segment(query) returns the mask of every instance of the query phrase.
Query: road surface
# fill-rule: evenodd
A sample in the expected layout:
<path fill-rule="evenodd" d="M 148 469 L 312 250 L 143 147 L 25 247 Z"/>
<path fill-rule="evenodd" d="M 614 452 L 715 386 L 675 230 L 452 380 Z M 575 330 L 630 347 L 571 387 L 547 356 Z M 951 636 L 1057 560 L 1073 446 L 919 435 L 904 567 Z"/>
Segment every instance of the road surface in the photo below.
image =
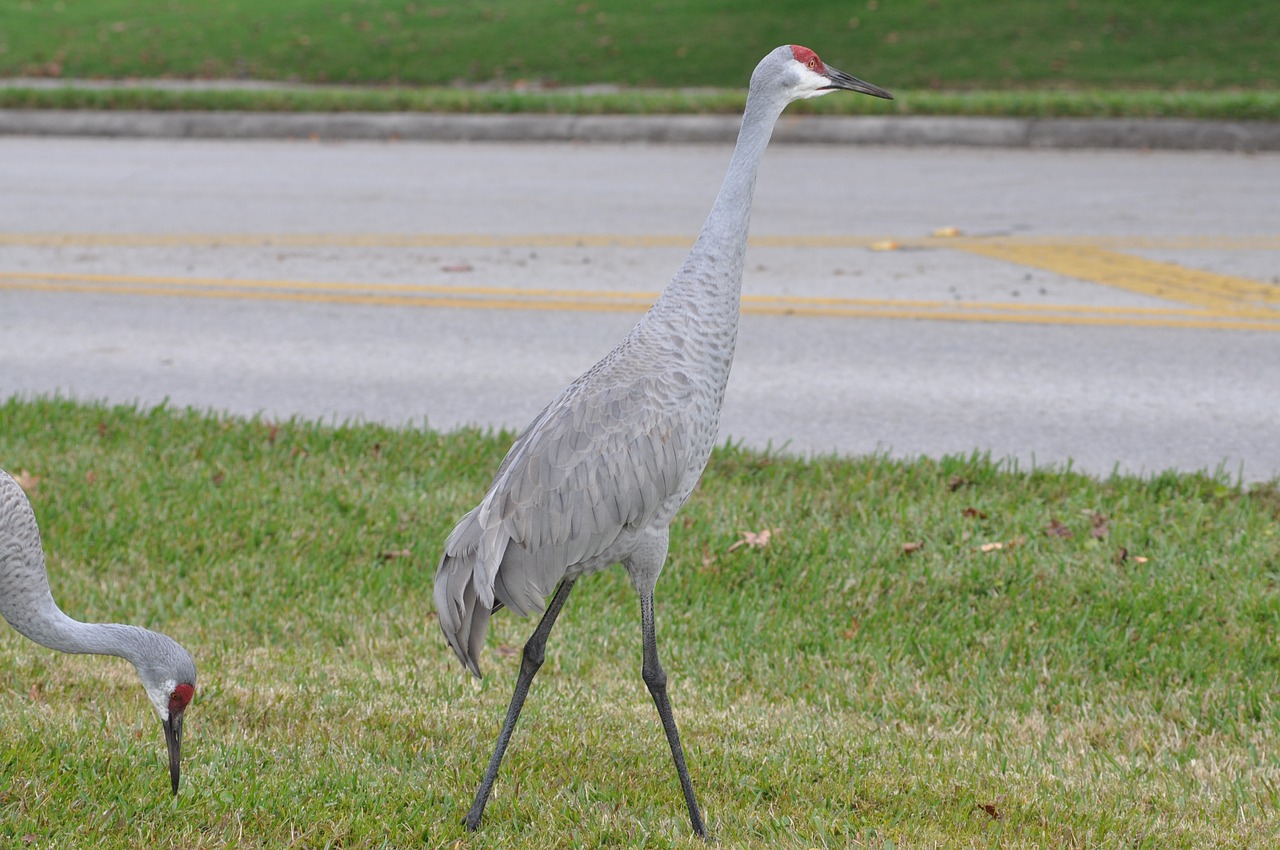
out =
<path fill-rule="evenodd" d="M 564 385 L 620 339 L 682 259 L 715 193 L 730 154 L 726 146 L 24 139 L 0 139 L 0 398 L 58 393 L 78 398 L 211 408 L 243 415 L 368 420 L 448 429 L 467 424 L 520 428 Z M 930 455 L 984 451 L 1020 467 L 1068 463 L 1090 473 L 1217 469 L 1255 481 L 1280 474 L 1280 154 L 1052 151 L 774 145 L 759 175 L 737 358 L 726 401 L 721 437 L 803 453 Z"/>

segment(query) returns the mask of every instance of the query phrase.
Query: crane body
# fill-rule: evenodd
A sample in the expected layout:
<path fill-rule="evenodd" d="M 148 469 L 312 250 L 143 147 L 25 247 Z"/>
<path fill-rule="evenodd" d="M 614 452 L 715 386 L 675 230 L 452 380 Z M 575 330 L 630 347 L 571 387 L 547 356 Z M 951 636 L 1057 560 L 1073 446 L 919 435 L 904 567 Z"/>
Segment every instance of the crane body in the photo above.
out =
<path fill-rule="evenodd" d="M 533 677 L 544 660 L 546 639 L 576 580 L 618 562 L 624 566 L 641 601 L 642 675 L 661 717 L 695 833 L 706 837 L 666 690 L 667 680 L 658 656 L 654 618 L 654 590 L 668 553 L 670 523 L 695 488 L 717 441 L 720 414 L 736 343 L 744 262 L 757 169 L 775 124 L 788 102 L 842 88 L 891 99 L 890 93 L 827 66 L 809 49 L 788 44 L 769 53 L 753 72 L 742 125 L 725 178 L 692 250 L 651 308 L 613 350 L 556 396 L 513 443 L 481 503 L 461 519 L 447 539 L 436 576 L 434 596 L 441 627 L 460 662 L 479 678 L 479 657 L 491 613 L 503 606 L 522 616 L 546 610 L 523 651 L 520 671 L 505 723 L 465 824 L 476 830 Z"/>

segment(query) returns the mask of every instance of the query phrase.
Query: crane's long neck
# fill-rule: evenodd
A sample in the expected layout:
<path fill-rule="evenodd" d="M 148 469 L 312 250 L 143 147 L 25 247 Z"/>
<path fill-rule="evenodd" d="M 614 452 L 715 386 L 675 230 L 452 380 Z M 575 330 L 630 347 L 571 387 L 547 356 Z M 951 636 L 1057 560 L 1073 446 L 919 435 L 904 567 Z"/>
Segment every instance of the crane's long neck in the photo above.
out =
<path fill-rule="evenodd" d="M 83 623 L 68 616 L 55 604 L 50 591 L 38 528 L 30 505 L 13 480 L 4 475 L 0 487 L 0 614 L 19 632 L 35 642 L 52 649 L 68 653 L 89 653 L 115 655 L 137 663 L 140 649 L 152 633 L 138 627 L 124 625 Z"/>
<path fill-rule="evenodd" d="M 774 127 L 786 103 L 759 97 L 749 97 L 738 137 L 726 175 L 710 212 L 690 253 L 668 287 L 675 294 L 686 295 L 690 289 L 701 290 L 712 288 L 723 298 L 734 302 L 734 315 L 736 320 L 736 304 L 740 291 L 751 210 L 758 168 Z"/>

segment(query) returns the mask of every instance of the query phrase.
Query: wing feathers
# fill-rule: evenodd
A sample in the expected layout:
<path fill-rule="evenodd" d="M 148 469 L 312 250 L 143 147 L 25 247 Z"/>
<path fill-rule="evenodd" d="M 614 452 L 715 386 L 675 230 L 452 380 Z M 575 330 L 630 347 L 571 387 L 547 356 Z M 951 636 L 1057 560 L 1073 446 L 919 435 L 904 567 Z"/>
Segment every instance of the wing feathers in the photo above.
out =
<path fill-rule="evenodd" d="M 522 615 L 539 611 L 569 568 L 606 553 L 624 533 L 644 528 L 690 472 L 682 430 L 685 387 L 664 385 L 671 377 L 647 379 L 588 392 L 576 383 L 544 410 L 510 449 L 482 503 L 462 518 L 448 538 L 436 578 L 435 599 L 442 629 L 461 662 L 475 674 L 490 612 L 499 603 Z"/>

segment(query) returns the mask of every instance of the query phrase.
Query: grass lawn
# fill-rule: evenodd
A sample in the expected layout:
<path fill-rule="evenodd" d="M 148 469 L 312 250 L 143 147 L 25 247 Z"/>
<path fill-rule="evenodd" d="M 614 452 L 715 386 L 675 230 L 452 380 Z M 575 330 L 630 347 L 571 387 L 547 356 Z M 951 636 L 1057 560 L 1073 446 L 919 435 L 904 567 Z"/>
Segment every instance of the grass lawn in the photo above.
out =
<path fill-rule="evenodd" d="M 1064 471 L 1012 471 L 979 457 L 903 462 L 878 458 L 794 460 L 723 447 L 677 522 L 657 602 L 659 637 L 694 781 L 711 828 L 725 847 L 986 847 L 1265 848 L 1280 842 L 1280 487 L 1245 488 L 1204 474 L 1094 480 Z M 0 467 L 37 478 L 31 497 L 45 537 L 54 596 L 75 617 L 136 622 L 170 633 L 194 653 L 201 674 L 188 720 L 182 794 L 170 797 L 159 725 L 125 661 L 54 654 L 5 629 L 0 638 L 0 843 L 29 847 L 695 847 L 656 714 L 641 681 L 638 604 L 620 568 L 581 581 L 562 616 L 478 835 L 466 838 L 460 823 L 495 739 L 530 622 L 498 614 L 482 662 L 488 677 L 474 685 L 449 653 L 432 615 L 431 580 L 444 535 L 482 493 L 511 436 L 242 420 L 187 412 L 15 400 L 0 403 Z M 734 545 L 769 528 L 768 546 Z"/>
<path fill-rule="evenodd" d="M 608 83 L 631 87 L 742 89 L 756 60 L 780 42 L 811 45 L 834 65 L 917 101 L 907 112 L 973 110 L 973 100 L 933 92 L 985 92 L 983 109 L 1027 114 L 1027 91 L 1075 93 L 1075 111 L 1090 103 L 1103 114 L 1153 115 L 1149 92 L 1194 92 L 1220 96 L 1280 92 L 1280 4 L 1184 0 L 1136 0 L 1126 5 L 1089 0 L 1055 3 L 1026 0 L 961 4 L 927 0 L 734 0 L 627 2 L 620 0 L 490 0 L 452 4 L 426 0 L 96 0 L 92 3 L 17 0 L 0 5 L 0 76 L 238 78 L 419 87 L 484 84 L 557 86 Z M 1225 117 L 1278 119 L 1280 110 L 1273 97 L 1264 111 L 1225 112 Z M 469 101 L 480 109 L 501 111 L 504 101 L 477 97 Z M 57 106 L 44 95 L 34 105 Z"/>

